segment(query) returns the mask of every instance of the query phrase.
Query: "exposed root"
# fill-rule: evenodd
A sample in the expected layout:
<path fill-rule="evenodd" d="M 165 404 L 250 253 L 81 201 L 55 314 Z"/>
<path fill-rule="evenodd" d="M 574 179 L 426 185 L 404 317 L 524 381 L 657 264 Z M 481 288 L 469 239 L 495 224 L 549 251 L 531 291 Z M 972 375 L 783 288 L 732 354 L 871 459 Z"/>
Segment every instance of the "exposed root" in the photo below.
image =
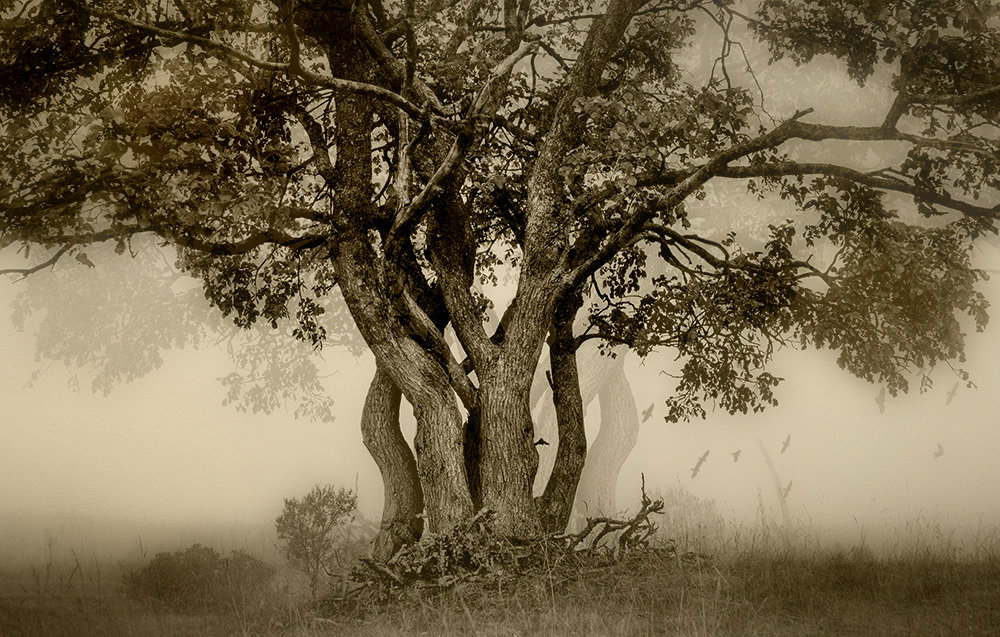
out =
<path fill-rule="evenodd" d="M 364 558 L 350 576 L 355 586 L 341 597 L 329 600 L 333 604 L 379 602 L 407 598 L 419 600 L 421 596 L 472 582 L 503 585 L 507 581 L 543 572 L 551 583 L 570 580 L 584 573 L 618 566 L 634 557 L 639 559 L 652 553 L 685 561 L 669 543 L 661 547 L 651 547 L 651 540 L 657 528 L 650 516 L 662 513 L 664 502 L 648 498 L 643 484 L 640 509 L 629 518 L 600 517 L 588 518 L 585 528 L 578 533 L 545 535 L 527 540 L 513 540 L 495 535 L 490 528 L 491 511 L 483 509 L 466 522 L 445 534 L 428 534 L 419 542 L 405 547 L 386 563 Z"/>

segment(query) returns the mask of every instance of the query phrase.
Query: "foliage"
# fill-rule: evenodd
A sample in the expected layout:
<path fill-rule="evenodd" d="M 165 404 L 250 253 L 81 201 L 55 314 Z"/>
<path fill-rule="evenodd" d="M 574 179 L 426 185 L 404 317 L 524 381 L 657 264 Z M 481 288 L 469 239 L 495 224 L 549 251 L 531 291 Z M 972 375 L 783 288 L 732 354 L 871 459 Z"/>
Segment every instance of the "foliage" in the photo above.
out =
<path fill-rule="evenodd" d="M 312 595 L 316 595 L 323 581 L 324 574 L 328 574 L 335 561 L 340 559 L 340 553 L 345 547 L 336 531 L 351 524 L 357 505 L 357 497 L 353 491 L 343 488 L 336 489 L 331 485 L 317 485 L 300 499 L 296 498 L 285 499 L 283 510 L 275 522 L 280 551 L 292 566 L 308 574 Z"/>
<path fill-rule="evenodd" d="M 75 374 L 70 382 L 77 388 L 80 376 L 91 376 L 91 389 L 108 394 L 121 385 L 151 373 L 162 365 L 165 351 L 173 349 L 202 349 L 221 346 L 231 360 L 234 369 L 218 379 L 225 391 L 223 402 L 247 413 L 272 413 L 286 406 L 294 417 L 330 422 L 334 421 L 334 396 L 327 390 L 322 353 L 293 335 L 290 325 L 249 330 L 241 330 L 212 310 L 199 286 L 178 269 L 175 251 L 158 245 L 148 237 L 135 237 L 129 244 L 132 258 L 122 259 L 110 247 L 94 246 L 86 251 L 96 268 L 90 269 L 78 264 L 30 279 L 13 301 L 12 321 L 17 329 L 37 329 L 35 345 L 39 361 L 59 361 Z M 338 295 L 326 299 L 325 324 L 328 330 L 327 347 L 351 355 L 360 355 L 363 346 Z M 41 366 L 30 374 L 35 381 L 47 366 Z"/>
<path fill-rule="evenodd" d="M 156 601 L 177 612 L 192 613 L 223 611 L 231 610 L 236 603 L 245 604 L 247 600 L 262 600 L 268 591 L 270 582 L 276 571 L 274 567 L 240 550 L 234 550 L 228 558 L 223 558 L 213 549 L 197 543 L 184 550 L 159 554 L 146 565 L 125 573 L 122 584 L 125 594 L 132 599 Z"/>
<path fill-rule="evenodd" d="M 279 51 L 289 43 L 241 31 L 247 19 L 276 20 L 277 5 L 237 1 L 223 13 L 195 1 L 178 13 L 164 6 L 141 20 L 192 33 L 187 45 L 168 48 L 162 36 L 129 22 L 110 1 L 88 9 L 76 3 L 44 0 L 6 18 L 2 67 L 14 92 L 4 93 L 6 173 L 17 177 L 5 190 L 5 241 L 32 240 L 46 246 L 110 240 L 123 250 L 133 236 L 152 231 L 183 247 L 182 267 L 203 281 L 207 298 L 240 326 L 293 319 L 297 336 L 318 346 L 327 336 L 324 301 L 336 282 L 311 229 L 320 220 L 314 207 L 332 194 L 310 152 L 332 134 L 302 113 L 329 90 L 309 76 L 284 77 L 196 40 L 224 24 L 248 51 Z M 939 287 L 910 295 L 935 304 L 924 325 L 899 325 L 873 339 L 865 325 L 897 322 L 900 313 L 872 306 L 857 322 L 835 311 L 875 297 L 838 293 L 888 279 L 878 261 L 829 263 L 830 294 L 802 289 L 803 272 L 784 225 L 765 252 L 699 254 L 689 240 L 651 228 L 688 223 L 683 205 L 657 211 L 649 217 L 646 256 L 658 253 L 669 270 L 611 259 L 600 272 L 616 309 L 593 305 L 596 333 L 644 352 L 652 346 L 677 346 L 685 364 L 669 408 L 672 420 L 703 415 L 705 401 L 735 412 L 773 404 L 776 379 L 764 367 L 791 327 L 806 342 L 843 349 L 846 369 L 898 391 L 907 388 L 901 371 L 960 356 L 951 306 L 965 309 L 982 324 L 982 300 L 969 290 L 969 281 L 949 285 L 970 267 L 963 261 L 950 264 L 920 250 L 924 230 L 849 248 L 857 254 L 878 250 L 887 263 L 900 263 L 893 250 L 918 252 L 929 269 L 949 268 Z M 827 222 L 809 225 L 806 237 L 872 242 L 865 206 L 884 206 L 879 188 L 910 193 L 923 214 L 940 215 L 955 202 L 942 192 L 951 187 L 978 198 L 997 187 L 996 143 L 973 128 L 993 121 L 995 98 L 920 105 L 918 97 L 941 86 L 950 96 L 992 89 L 999 67 L 991 3 L 956 0 L 917 13 L 902 1 L 836 3 L 825 0 L 767 0 L 747 23 L 779 59 L 786 55 L 802 65 L 825 53 L 841 58 L 858 82 L 870 77 L 877 64 L 904 60 L 896 84 L 907 96 L 890 124 L 905 116 L 925 131 L 914 139 L 897 184 L 828 177 L 817 167 L 815 180 L 795 187 L 779 154 L 761 146 L 745 174 L 784 183 L 780 196 L 793 198 L 802 210 L 826 210 Z M 751 120 L 760 115 L 751 92 L 726 75 L 702 85 L 685 82 L 671 56 L 696 34 L 695 10 L 714 12 L 721 25 L 745 17 L 724 3 L 708 6 L 661 3 L 637 17 L 623 39 L 621 54 L 608 62 L 611 84 L 572 103 L 582 136 L 557 167 L 572 200 L 598 207 L 576 217 L 570 226 L 582 250 L 625 223 L 624 209 L 685 176 L 670 166 L 692 166 L 752 139 Z M 469 151 L 466 194 L 477 243 L 503 246 L 511 259 L 523 248 L 526 181 L 541 148 L 534 137 L 546 131 L 565 88 L 558 74 L 536 68 L 513 71 L 500 115 L 521 125 L 501 128 Z M 493 12 L 418 5 L 418 48 L 427 85 L 444 104 L 473 96 L 500 54 L 498 39 L 468 30 L 467 20 L 494 20 Z M 571 17 L 586 8 L 572 3 L 545 8 L 529 23 L 552 46 L 539 53 L 570 58 L 581 51 L 589 25 Z M 937 230 L 957 257 L 965 240 L 990 226 L 982 221 L 971 225 L 960 220 Z M 496 250 L 476 250 L 484 281 L 509 259 Z M 385 150 L 372 159 L 377 174 L 398 174 L 403 156 Z M 230 378 L 230 400 L 272 406 Z M 392 208 L 392 183 L 380 176 L 372 186 L 383 193 L 377 204 Z M 395 134 L 383 112 L 373 138 L 391 142 Z M 907 352 L 908 335 L 929 330 L 935 334 Z M 73 146 L 80 143 L 94 152 L 77 158 Z M 681 263 L 700 256 L 709 260 L 688 269 Z M 622 303 L 639 292 L 634 312 Z M 830 199 L 843 201 L 841 212 L 828 208 Z M 321 56 L 306 40 L 304 55 Z M 161 75 L 170 82 L 141 83 Z M 304 16 L 302 37 L 312 34 Z"/>

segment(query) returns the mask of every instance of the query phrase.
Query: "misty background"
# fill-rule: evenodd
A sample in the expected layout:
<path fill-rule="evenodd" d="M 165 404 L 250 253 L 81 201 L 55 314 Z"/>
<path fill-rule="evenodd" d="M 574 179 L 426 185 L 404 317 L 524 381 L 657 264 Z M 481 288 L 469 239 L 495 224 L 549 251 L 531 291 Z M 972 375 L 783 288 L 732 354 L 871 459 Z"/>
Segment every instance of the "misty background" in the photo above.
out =
<path fill-rule="evenodd" d="M 272 544 L 273 523 L 285 497 L 299 497 L 319 482 L 358 488 L 360 511 L 377 521 L 383 492 L 377 468 L 362 444 L 359 426 L 362 404 L 374 367 L 373 358 L 330 346 L 322 352 L 326 387 L 336 404 L 333 424 L 293 418 L 294 405 L 269 415 L 243 413 L 222 404 L 227 390 L 217 381 L 233 369 L 223 348 L 165 350 L 160 368 L 131 382 L 115 385 L 108 396 L 92 392 L 88 371 L 35 359 L 35 338 L 41 315 L 32 315 L 21 332 L 10 321 L 16 296 L 32 282 L 0 278 L 0 475 L 0 564 L 43 561 L 50 550 L 104 559 L 178 548 L 196 540 L 220 548 L 241 542 L 266 551 Z M 886 398 L 883 414 L 876 401 L 881 390 L 838 369 L 835 352 L 780 352 L 772 370 L 786 379 L 776 391 L 780 406 L 749 416 L 712 413 L 705 421 L 665 424 L 663 400 L 673 383 L 659 372 L 672 364 L 673 354 L 665 351 L 641 361 L 629 354 L 625 368 L 640 410 L 654 404 L 653 416 L 642 424 L 637 445 L 619 477 L 618 501 L 621 508 L 638 504 L 641 474 L 649 492 L 680 488 L 709 501 L 734 529 L 785 523 L 774 481 L 757 442 L 772 456 L 780 487 L 792 482 L 785 504 L 792 523 L 821 543 L 886 545 L 915 532 L 932 533 L 961 547 L 996 535 L 1000 519 L 1000 425 L 1000 280 L 980 285 L 993 307 L 994 319 L 981 335 L 968 324 L 967 363 L 975 389 L 960 383 L 948 405 L 948 393 L 960 379 L 946 368 L 935 370 L 933 389 L 919 394 L 916 379 L 908 396 Z M 862 124 L 880 122 L 891 100 L 887 72 L 859 88 L 831 63 L 825 76 L 783 63 L 757 69 L 769 109 L 777 118 L 798 108 L 815 107 L 814 121 Z M 702 205 L 703 216 L 736 210 L 750 229 L 789 212 L 741 194 L 740 186 L 711 190 Z M 879 154 L 856 156 L 851 143 L 801 145 L 802 159 L 816 153 L 847 157 L 868 171 L 881 165 Z M 1000 270 L 1000 251 L 984 243 L 976 257 L 979 267 Z M 694 46 L 688 62 L 693 70 L 716 53 Z M 596 402 L 588 410 L 588 438 L 592 440 L 599 420 Z M 690 471 L 706 449 L 711 453 L 695 478 Z M 64 259 L 55 268 L 78 268 L 86 281 L 86 267 Z M 404 406 L 404 433 L 412 438 L 413 420 Z M 766 59 L 766 53 L 748 46 L 751 58 Z M 504 288 L 493 291 L 502 310 Z M 670 512 L 660 523 L 671 534 Z M 10 254 L 1 267 L 19 262 Z M 58 311 L 78 312 L 68 303 Z"/>

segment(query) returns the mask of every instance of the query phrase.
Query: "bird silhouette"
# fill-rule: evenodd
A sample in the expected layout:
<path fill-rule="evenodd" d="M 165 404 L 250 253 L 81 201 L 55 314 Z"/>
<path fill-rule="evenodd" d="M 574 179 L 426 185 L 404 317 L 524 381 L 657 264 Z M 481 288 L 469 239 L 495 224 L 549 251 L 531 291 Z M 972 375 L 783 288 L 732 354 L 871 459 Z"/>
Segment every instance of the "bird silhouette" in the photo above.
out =
<path fill-rule="evenodd" d="M 711 450 L 706 450 L 698 460 L 692 470 L 691 478 L 696 477 L 701 467 L 705 462 Z"/>
<path fill-rule="evenodd" d="M 790 480 L 786 487 L 783 489 L 782 496 L 782 500 L 787 499 L 788 496 L 792 487 L 792 481 Z"/>
<path fill-rule="evenodd" d="M 885 402 L 886 392 L 883 387 L 875 399 L 875 401 L 879 409 L 880 414 L 884 414 L 885 406 Z"/>
<path fill-rule="evenodd" d="M 946 405 L 950 404 L 956 395 L 960 385 L 960 382 L 956 382 L 951 389 L 947 392 L 946 397 Z"/>
<path fill-rule="evenodd" d="M 539 438 L 538 440 L 534 442 L 535 447 L 536 446 L 543 446 L 551 444 L 548 442 L 543 438 Z"/>
<path fill-rule="evenodd" d="M 730 453 L 733 457 L 733 461 L 734 463 L 738 461 L 741 454 L 741 450 L 738 449 L 733 452 Z"/>
<path fill-rule="evenodd" d="M 90 260 L 86 253 L 80 252 L 75 255 L 75 259 L 82 264 L 90 268 L 94 268 L 95 264 Z"/>
<path fill-rule="evenodd" d="M 786 451 L 790 444 L 790 438 L 791 438 L 790 434 L 788 434 L 782 445 L 782 447 L 780 452 L 782 455 Z"/>
<path fill-rule="evenodd" d="M 649 420 L 651 416 L 654 409 L 654 404 L 650 404 L 647 409 L 642 412 L 643 419 L 642 417 L 642 422 L 645 422 Z"/>
<path fill-rule="evenodd" d="M 938 445 L 937 443 L 937 448 L 932 456 L 936 459 L 941 457 L 946 454 L 945 453 L 943 449 L 943 446 L 939 443 Z"/>

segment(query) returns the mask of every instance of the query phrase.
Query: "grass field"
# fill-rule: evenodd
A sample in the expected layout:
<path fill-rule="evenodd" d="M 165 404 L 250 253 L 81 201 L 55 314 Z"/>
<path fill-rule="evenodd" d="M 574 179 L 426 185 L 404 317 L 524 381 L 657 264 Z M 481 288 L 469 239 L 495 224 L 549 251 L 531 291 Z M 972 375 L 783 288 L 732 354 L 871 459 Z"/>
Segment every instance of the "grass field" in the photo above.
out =
<path fill-rule="evenodd" d="M 503 584 L 466 583 L 439 593 L 410 594 L 385 606 L 313 607 L 291 573 L 282 570 L 265 598 L 243 600 L 235 592 L 222 610 L 181 616 L 154 604 L 127 600 L 118 591 L 122 568 L 114 565 L 46 564 L 3 574 L 0 604 L 0 634 L 5 635 L 549 635 L 1000 635 L 1000 542 L 995 529 L 981 534 L 974 544 L 953 545 L 946 540 L 914 540 L 875 550 L 863 544 L 837 549 L 819 547 L 804 534 L 757 530 L 714 536 L 706 530 L 695 547 L 702 555 L 648 551 L 618 560 L 604 560 L 570 571 L 555 566 Z"/>

